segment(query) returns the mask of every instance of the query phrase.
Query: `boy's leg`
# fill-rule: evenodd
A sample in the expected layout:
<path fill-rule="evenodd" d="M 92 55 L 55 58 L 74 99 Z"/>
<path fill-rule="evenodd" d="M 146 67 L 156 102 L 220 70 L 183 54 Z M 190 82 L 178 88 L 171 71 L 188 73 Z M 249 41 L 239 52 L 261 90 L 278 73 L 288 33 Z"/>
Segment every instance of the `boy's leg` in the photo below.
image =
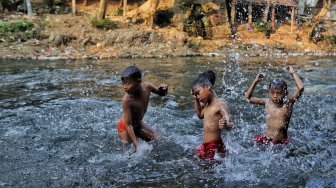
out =
<path fill-rule="evenodd" d="M 121 132 L 118 132 L 119 137 L 123 145 L 130 143 L 130 139 L 129 138 L 126 130 L 125 130 Z"/>
<path fill-rule="evenodd" d="M 156 139 L 157 139 L 158 136 L 156 132 L 150 127 L 144 123 L 142 123 L 142 125 L 140 129 L 136 132 L 136 135 L 140 138 L 146 141 L 150 141 Z"/>

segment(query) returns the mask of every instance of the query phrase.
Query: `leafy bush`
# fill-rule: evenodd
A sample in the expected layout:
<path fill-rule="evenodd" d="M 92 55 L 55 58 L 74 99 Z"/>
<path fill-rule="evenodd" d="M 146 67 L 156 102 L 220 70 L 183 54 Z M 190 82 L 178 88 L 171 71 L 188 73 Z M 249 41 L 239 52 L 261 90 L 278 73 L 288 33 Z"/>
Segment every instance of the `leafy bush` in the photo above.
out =
<path fill-rule="evenodd" d="M 331 43 L 332 44 L 336 44 L 336 35 L 329 35 L 331 36 L 327 36 L 325 37 L 327 41 Z"/>
<path fill-rule="evenodd" d="M 107 30 L 112 29 L 116 29 L 117 27 L 116 23 L 112 22 L 111 20 L 105 19 L 100 19 L 94 18 L 91 22 L 92 26 L 97 28 L 99 29 L 103 29 Z"/>
<path fill-rule="evenodd" d="M 267 33 L 267 31 L 268 31 L 270 27 L 270 23 L 262 21 L 263 20 L 257 20 L 254 24 L 254 28 L 259 32 Z"/>
<path fill-rule="evenodd" d="M 32 30 L 34 26 L 33 23 L 27 21 L 19 20 L 20 21 L 10 23 L 0 22 L 0 35 L 6 35 L 11 33 L 24 32 Z"/>
<path fill-rule="evenodd" d="M 186 9 L 191 8 L 194 3 L 194 0 L 179 0 L 178 5 L 178 7 L 182 10 L 188 10 Z"/>
<path fill-rule="evenodd" d="M 116 9 L 111 9 L 111 11 L 112 15 L 116 16 L 120 16 L 123 15 L 123 9 L 119 8 L 114 8 Z"/>

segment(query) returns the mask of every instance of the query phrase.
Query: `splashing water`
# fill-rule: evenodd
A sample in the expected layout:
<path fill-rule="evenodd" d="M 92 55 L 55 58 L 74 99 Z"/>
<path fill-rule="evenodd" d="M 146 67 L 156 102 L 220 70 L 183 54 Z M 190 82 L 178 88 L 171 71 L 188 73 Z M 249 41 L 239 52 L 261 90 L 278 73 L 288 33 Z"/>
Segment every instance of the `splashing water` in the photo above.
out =
<path fill-rule="evenodd" d="M 335 175 L 336 171 L 336 143 L 335 107 L 336 75 L 335 58 L 329 57 L 318 58 L 310 57 L 287 57 L 286 63 L 293 65 L 304 82 L 305 88 L 304 94 L 295 105 L 288 133 L 294 139 L 287 145 L 257 146 L 251 138 L 265 129 L 265 110 L 261 107 L 248 104 L 241 99 L 257 73 L 263 73 L 266 77 L 256 88 L 254 94 L 261 97 L 267 97 L 267 83 L 274 78 L 284 78 L 288 84 L 289 94 L 294 90 L 295 83 L 283 66 L 282 59 L 254 58 L 245 58 L 233 51 L 232 56 L 224 57 L 181 58 L 171 59 L 130 59 L 98 61 L 18 61 L 0 60 L 0 109 L 0 175 L 0 186 L 31 187 L 45 187 L 49 186 L 62 187 L 74 186 L 131 187 L 193 187 L 234 187 L 264 186 L 281 187 L 336 187 Z M 144 73 L 144 80 L 152 82 L 157 85 L 163 81 L 169 84 L 169 95 L 165 97 L 152 96 L 144 121 L 161 134 L 162 139 L 148 143 L 141 140 L 139 149 L 135 154 L 132 146 L 123 147 L 119 140 L 116 130 L 116 125 L 122 113 L 121 104 L 122 89 L 120 85 L 120 74 L 124 67 L 137 64 Z M 235 129 L 222 134 L 228 152 L 225 158 L 216 155 L 214 161 L 201 161 L 194 155 L 195 149 L 202 141 L 202 121 L 195 116 L 190 89 L 191 84 L 198 74 L 210 68 L 217 73 L 215 88 L 218 95 L 228 101 L 235 123 Z"/>

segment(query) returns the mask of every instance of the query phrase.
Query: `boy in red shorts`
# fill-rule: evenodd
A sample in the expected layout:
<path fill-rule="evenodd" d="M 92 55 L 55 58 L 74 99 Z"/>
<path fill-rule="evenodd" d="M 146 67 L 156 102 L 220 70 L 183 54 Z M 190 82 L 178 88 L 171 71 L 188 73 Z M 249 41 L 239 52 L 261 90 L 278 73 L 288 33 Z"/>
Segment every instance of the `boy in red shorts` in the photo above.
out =
<path fill-rule="evenodd" d="M 244 99 L 248 102 L 253 104 L 264 105 L 266 108 L 267 113 L 266 120 L 267 128 L 264 134 L 260 134 L 255 136 L 256 143 L 267 144 L 271 142 L 275 144 L 284 144 L 288 142 L 290 138 L 287 134 L 288 127 L 292 113 L 294 103 L 296 102 L 301 95 L 304 89 L 303 83 L 292 67 L 288 66 L 289 71 L 290 75 L 294 78 L 296 85 L 296 89 L 292 95 L 288 100 L 284 101 L 284 99 L 287 95 L 287 84 L 285 81 L 277 79 L 272 81 L 269 85 L 268 89 L 269 95 L 269 99 L 263 98 L 252 97 L 253 90 L 258 82 L 262 80 L 262 75 L 259 73 L 245 95 Z"/>
<path fill-rule="evenodd" d="M 211 159 L 215 156 L 216 151 L 223 154 L 225 153 L 225 147 L 222 140 L 221 135 L 221 130 L 225 128 L 225 129 L 229 130 L 233 127 L 233 123 L 231 115 L 228 107 L 225 101 L 218 98 L 209 79 L 205 77 L 198 77 L 194 82 L 192 86 L 192 94 L 194 97 L 195 110 L 197 115 L 200 119 L 204 119 L 204 130 L 203 143 L 197 150 L 197 155 L 202 159 Z M 205 105 L 202 109 L 201 103 Z"/>
<path fill-rule="evenodd" d="M 168 91 L 168 84 L 162 84 L 157 88 L 150 83 L 146 82 L 142 82 L 141 77 L 141 72 L 138 68 L 134 66 L 130 66 L 125 69 L 122 73 L 121 77 L 123 88 L 125 92 L 122 98 L 122 102 L 123 114 L 118 124 L 118 133 L 122 143 L 132 143 L 137 150 L 138 146 L 137 137 L 142 139 L 146 141 L 150 141 L 157 138 L 157 135 L 154 130 L 144 123 L 142 120 L 147 110 L 148 105 L 151 92 L 157 94 L 161 96 L 165 96 Z"/>

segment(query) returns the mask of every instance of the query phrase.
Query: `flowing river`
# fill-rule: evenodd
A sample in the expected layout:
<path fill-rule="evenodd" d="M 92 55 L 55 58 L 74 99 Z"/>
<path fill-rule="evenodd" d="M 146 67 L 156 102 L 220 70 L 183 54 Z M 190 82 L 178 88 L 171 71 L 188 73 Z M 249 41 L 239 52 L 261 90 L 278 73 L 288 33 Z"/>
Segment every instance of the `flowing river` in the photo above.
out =
<path fill-rule="evenodd" d="M 226 57 L 208 57 L 149 59 L 83 60 L 69 61 L 0 60 L 0 186 L 29 187 L 99 187 L 262 187 L 336 187 L 336 57 L 241 57 L 235 53 Z M 293 139 L 288 145 L 259 146 L 253 141 L 253 137 L 265 129 L 265 108 L 243 102 L 243 96 L 258 72 L 266 75 L 254 92 L 256 96 L 267 97 L 267 86 L 272 78 L 282 78 L 287 81 L 290 95 L 295 88 L 295 82 L 284 67 L 288 64 L 292 65 L 304 83 L 305 91 L 295 105 L 288 132 Z M 123 94 L 120 77 L 123 68 L 135 64 L 143 71 L 143 80 L 158 85 L 163 82 L 169 84 L 169 94 L 163 98 L 152 94 L 144 121 L 164 137 L 158 141 L 148 142 L 140 141 L 140 149 L 134 154 L 132 145 L 123 149 L 116 130 L 118 120 L 122 114 L 121 99 Z M 196 117 L 193 107 L 193 99 L 190 93 L 192 83 L 199 73 L 211 69 L 217 73 L 215 88 L 217 94 L 228 102 L 236 126 L 230 131 L 221 134 L 228 151 L 225 158 L 216 157 L 210 161 L 202 161 L 194 155 L 195 149 L 202 141 L 202 121 Z"/>

